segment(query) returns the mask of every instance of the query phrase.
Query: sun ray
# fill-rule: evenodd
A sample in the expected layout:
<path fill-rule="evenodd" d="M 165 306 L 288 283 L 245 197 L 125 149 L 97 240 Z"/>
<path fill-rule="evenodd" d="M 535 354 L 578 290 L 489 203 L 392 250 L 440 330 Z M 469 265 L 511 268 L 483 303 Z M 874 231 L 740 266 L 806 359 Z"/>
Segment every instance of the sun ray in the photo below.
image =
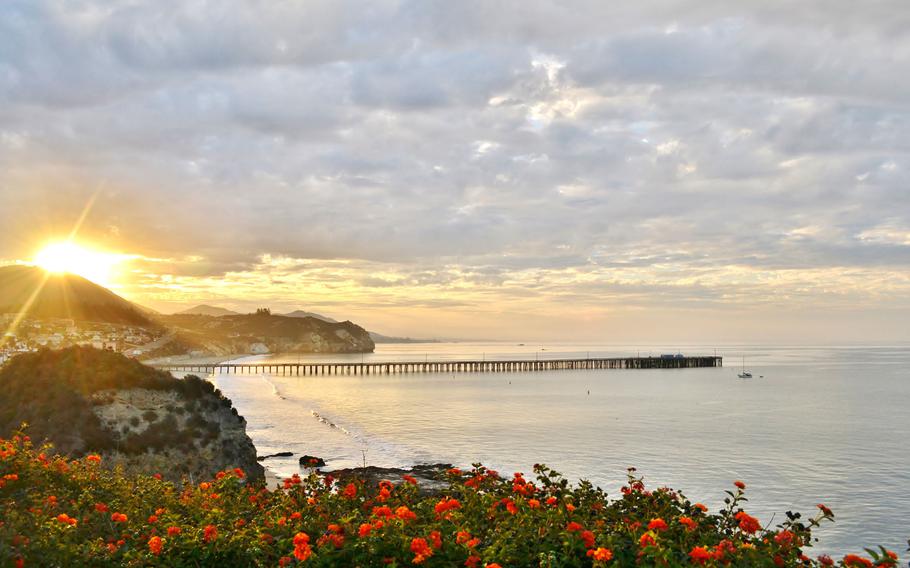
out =
<path fill-rule="evenodd" d="M 39 283 L 13 319 L 0 339 L 0 346 L 4 345 L 9 338 L 14 334 L 25 318 L 51 276 L 52 271 L 45 271 Z M 67 241 L 71 243 L 77 235 L 79 230 L 93 207 L 96 200 L 99 194 L 100 190 L 94 192 L 89 198 L 79 215 L 70 232 Z"/>

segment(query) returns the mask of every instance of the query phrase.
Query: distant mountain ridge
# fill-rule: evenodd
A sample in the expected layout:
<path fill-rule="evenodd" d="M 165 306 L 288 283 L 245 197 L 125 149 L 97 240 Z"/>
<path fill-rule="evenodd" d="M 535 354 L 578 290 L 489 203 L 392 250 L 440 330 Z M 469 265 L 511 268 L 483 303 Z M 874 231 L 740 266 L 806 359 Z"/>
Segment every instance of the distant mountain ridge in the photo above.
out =
<path fill-rule="evenodd" d="M 77 275 L 69 274 L 52 274 L 36 267 L 20 265 L 0 267 L 0 313 L 18 313 L 25 309 L 30 297 L 38 290 L 37 296 L 27 310 L 29 317 L 72 319 L 78 321 L 96 322 L 151 327 L 156 326 L 148 316 L 131 303 L 105 288 Z"/>
<path fill-rule="evenodd" d="M 216 317 L 231 315 L 239 315 L 239 313 L 225 308 L 203 304 L 181 311 L 175 313 L 174 315 L 204 315 Z"/>
<path fill-rule="evenodd" d="M 333 323 L 338 323 L 338 320 L 333 318 L 316 313 L 304 311 L 305 310 L 297 310 L 283 315 L 287 317 L 301 318 L 308 317 L 312 317 L 326 322 Z"/>

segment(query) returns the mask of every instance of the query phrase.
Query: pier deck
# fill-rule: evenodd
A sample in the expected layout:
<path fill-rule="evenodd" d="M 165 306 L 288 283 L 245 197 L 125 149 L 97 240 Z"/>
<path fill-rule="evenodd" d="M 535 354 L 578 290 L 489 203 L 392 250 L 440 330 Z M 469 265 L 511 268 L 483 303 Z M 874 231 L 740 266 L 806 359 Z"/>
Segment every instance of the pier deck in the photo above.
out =
<path fill-rule="evenodd" d="M 516 360 L 434 361 L 361 362 L 239 363 L 195 364 L 167 364 L 153 365 L 158 369 L 181 372 L 232 374 L 271 374 L 304 376 L 311 375 L 369 375 L 415 373 L 505 372 L 515 372 L 565 370 L 629 369 L 671 369 L 713 367 L 722 367 L 722 357 L 712 356 L 695 356 L 691 357 L 631 357 L 564 359 Z"/>

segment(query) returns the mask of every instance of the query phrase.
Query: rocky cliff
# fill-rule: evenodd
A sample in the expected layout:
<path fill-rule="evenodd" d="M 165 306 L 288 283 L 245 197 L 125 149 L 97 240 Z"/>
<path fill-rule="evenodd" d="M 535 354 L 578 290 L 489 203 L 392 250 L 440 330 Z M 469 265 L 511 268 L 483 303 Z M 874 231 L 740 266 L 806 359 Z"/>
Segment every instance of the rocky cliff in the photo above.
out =
<path fill-rule="evenodd" d="M 192 376 L 179 380 L 115 353 L 87 348 L 72 348 L 19 355 L 0 371 L 0 387 L 6 395 L 0 399 L 0 436 L 8 435 L 23 423 L 28 423 L 27 433 L 34 439 L 51 441 L 57 452 L 75 456 L 98 452 L 105 457 L 104 463 L 123 466 L 128 470 L 161 475 L 171 480 L 209 478 L 220 470 L 242 468 L 251 479 L 262 479 L 263 470 L 256 460 L 256 451 L 245 430 L 246 422 L 211 383 Z"/>

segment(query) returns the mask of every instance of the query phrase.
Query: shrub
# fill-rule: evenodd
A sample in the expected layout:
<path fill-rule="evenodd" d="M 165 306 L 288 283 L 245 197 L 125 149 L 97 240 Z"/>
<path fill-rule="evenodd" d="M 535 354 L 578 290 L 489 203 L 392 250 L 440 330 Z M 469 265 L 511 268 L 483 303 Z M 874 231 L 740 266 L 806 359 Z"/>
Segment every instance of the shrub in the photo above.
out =
<path fill-rule="evenodd" d="M 129 476 L 102 468 L 96 455 L 73 461 L 48 455 L 47 448 L 33 449 L 27 438 L 20 435 L 0 442 L 0 506 L 5 513 L 0 528 L 0 564 L 123 566 L 277 566 L 301 563 L 316 566 L 545 566 L 549 567 L 616 566 L 808 566 L 835 565 L 833 560 L 806 556 L 816 529 L 834 516 L 824 505 L 808 520 L 793 512 L 774 528 L 764 528 L 744 510 L 745 486 L 737 481 L 723 509 L 713 512 L 668 488 L 649 489 L 632 471 L 620 497 L 612 500 L 601 490 L 584 481 L 574 486 L 544 466 L 535 467 L 536 479 L 529 481 L 520 473 L 508 478 L 477 465 L 470 471 L 450 470 L 439 494 L 426 496 L 411 479 L 394 486 L 387 481 L 374 486 L 358 481 L 339 483 L 316 474 L 286 480 L 282 490 L 268 491 L 260 484 L 249 484 L 240 470 L 219 473 L 211 481 L 178 487 L 150 476 Z M 896 566 L 897 556 L 881 548 L 867 551 L 865 557 L 850 555 L 836 562 L 838 566 Z"/>

